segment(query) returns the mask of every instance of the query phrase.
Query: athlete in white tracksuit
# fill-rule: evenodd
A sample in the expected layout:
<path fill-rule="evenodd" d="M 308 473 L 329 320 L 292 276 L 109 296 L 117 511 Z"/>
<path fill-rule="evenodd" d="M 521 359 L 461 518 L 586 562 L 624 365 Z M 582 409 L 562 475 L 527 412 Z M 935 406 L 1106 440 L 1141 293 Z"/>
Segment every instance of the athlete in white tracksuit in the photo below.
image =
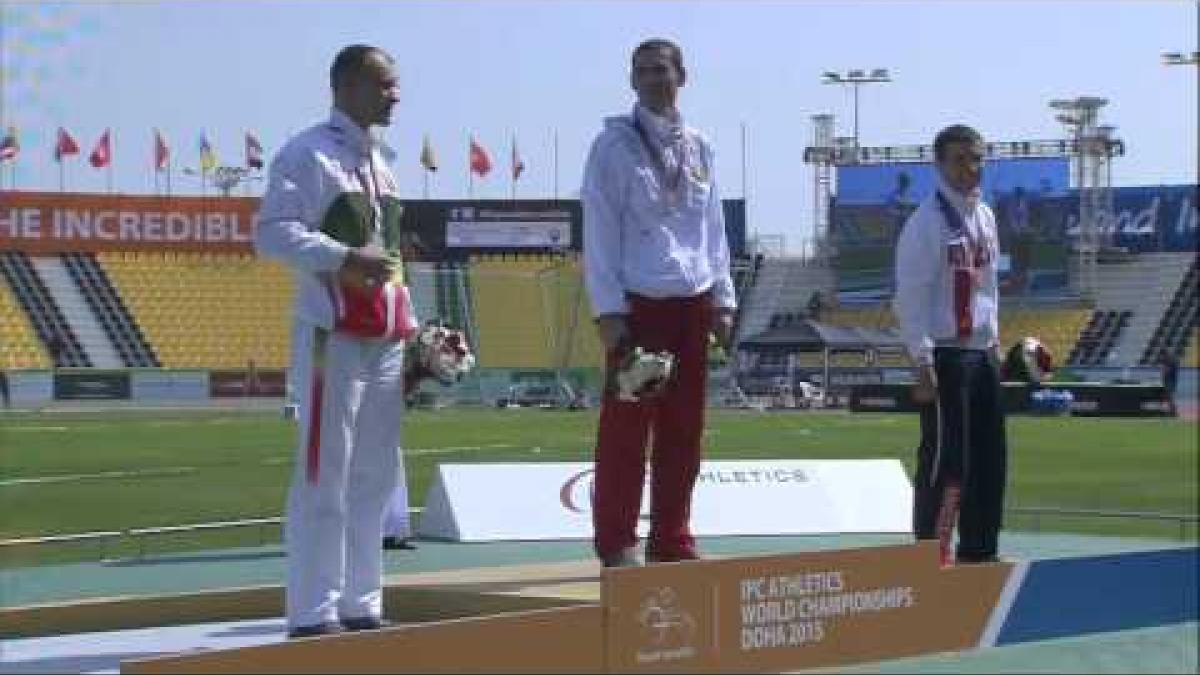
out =
<path fill-rule="evenodd" d="M 292 373 L 299 403 L 299 440 L 293 478 L 288 498 L 285 536 L 288 555 L 286 609 L 289 632 L 294 636 L 318 635 L 348 628 L 378 627 L 382 616 L 381 528 L 384 508 L 396 482 L 403 398 L 402 385 L 404 343 L 400 340 L 357 337 L 335 329 L 335 287 L 340 280 L 356 278 L 365 286 L 382 283 L 390 269 L 381 251 L 394 249 L 398 243 L 400 210 L 395 181 L 368 130 L 372 124 L 386 124 L 397 97 L 391 58 L 380 50 L 356 45 L 340 53 L 333 69 L 334 106 L 328 120 L 303 131 L 287 143 L 274 159 L 258 218 L 255 242 L 258 253 L 281 259 L 295 270 L 296 284 Z"/>

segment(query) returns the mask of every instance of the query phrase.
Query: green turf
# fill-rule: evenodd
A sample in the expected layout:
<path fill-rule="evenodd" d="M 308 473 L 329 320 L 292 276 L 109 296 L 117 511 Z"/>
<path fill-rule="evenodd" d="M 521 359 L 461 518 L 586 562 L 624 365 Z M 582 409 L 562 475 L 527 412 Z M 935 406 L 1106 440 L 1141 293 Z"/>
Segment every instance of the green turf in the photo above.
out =
<path fill-rule="evenodd" d="M 280 515 L 289 476 L 295 427 L 271 412 L 153 411 L 89 413 L 8 413 L 0 416 L 0 539 L 168 525 Z M 1156 419 L 1011 417 L 1009 423 L 1011 458 L 1009 506 L 1196 514 L 1198 444 L 1194 421 Z M 404 432 L 412 503 L 421 504 L 436 463 L 463 462 L 589 460 L 597 413 L 535 410 L 454 410 L 410 412 Z M 706 443 L 708 458 L 899 458 L 911 473 L 917 419 L 910 415 L 830 413 L 761 413 L 750 411 L 710 411 Z M 1131 519 L 1047 518 L 1010 517 L 1009 527 L 1150 537 L 1196 536 L 1196 527 Z M 13 484 L 14 479 L 143 470 L 145 476 L 87 477 L 60 482 Z M 214 534 L 209 541 L 246 544 L 261 533 Z"/>

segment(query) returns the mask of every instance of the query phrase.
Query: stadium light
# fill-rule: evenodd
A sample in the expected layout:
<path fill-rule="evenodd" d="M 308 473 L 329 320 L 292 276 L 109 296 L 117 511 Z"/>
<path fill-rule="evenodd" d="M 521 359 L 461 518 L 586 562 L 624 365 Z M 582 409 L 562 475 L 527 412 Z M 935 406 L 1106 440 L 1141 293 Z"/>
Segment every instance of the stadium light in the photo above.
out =
<path fill-rule="evenodd" d="M 189 176 L 200 176 L 202 180 L 211 176 L 212 184 L 220 190 L 224 196 L 229 197 L 235 188 L 248 183 L 262 180 L 262 176 L 254 175 L 249 168 L 234 166 L 218 166 L 207 172 L 190 167 L 183 167 L 182 173 Z"/>
<path fill-rule="evenodd" d="M 832 71 L 825 71 L 822 75 L 822 84 L 852 85 L 854 93 L 854 131 L 853 136 L 856 162 L 860 144 L 859 139 L 859 99 L 858 90 L 861 85 L 872 83 L 892 82 L 887 68 L 872 68 L 869 72 L 865 69 L 853 69 L 843 73 Z"/>
<path fill-rule="evenodd" d="M 1185 65 L 1200 66 L 1200 52 L 1194 51 L 1189 54 L 1178 52 L 1166 52 L 1162 54 L 1162 57 L 1164 65 Z"/>

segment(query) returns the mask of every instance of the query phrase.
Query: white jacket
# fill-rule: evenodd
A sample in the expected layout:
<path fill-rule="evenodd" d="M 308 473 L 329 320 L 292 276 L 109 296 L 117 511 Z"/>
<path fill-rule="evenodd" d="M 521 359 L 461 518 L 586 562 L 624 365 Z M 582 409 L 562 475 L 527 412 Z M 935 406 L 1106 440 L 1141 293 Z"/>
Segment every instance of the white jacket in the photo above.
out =
<path fill-rule="evenodd" d="M 976 197 L 966 199 L 939 180 L 937 190 L 921 203 L 905 223 L 899 239 L 896 258 L 896 290 L 894 306 L 902 337 L 911 356 L 919 364 L 932 364 L 934 346 L 949 345 L 975 349 L 990 349 L 998 344 L 998 289 L 997 266 L 999 251 L 995 218 L 990 208 Z M 945 196 L 951 206 L 959 212 L 982 261 L 976 272 L 978 281 L 971 290 L 969 307 L 971 328 L 969 337 L 959 338 L 955 319 L 953 270 L 950 261 L 950 248 L 963 240 L 964 233 L 954 231 L 943 214 L 937 199 L 938 190 Z"/>
<path fill-rule="evenodd" d="M 690 151 L 696 153 L 686 165 L 678 208 L 668 209 L 663 206 L 663 191 L 648 153 L 630 115 L 606 118 L 604 128 L 593 143 L 586 165 L 581 192 L 583 211 L 583 246 L 585 278 L 594 314 L 627 313 L 626 291 L 657 298 L 693 296 L 712 289 L 714 307 L 731 309 L 736 307 L 722 207 L 714 171 L 715 163 L 710 143 L 690 127 L 683 132 Z M 668 162 L 678 162 L 680 158 L 667 157 Z"/>
<path fill-rule="evenodd" d="M 401 207 L 396 182 L 381 153 L 381 146 L 363 129 L 335 107 L 328 120 L 300 132 L 281 149 L 271 163 L 266 191 L 260 204 L 254 243 L 258 254 L 280 259 L 293 268 L 297 282 L 295 310 L 298 321 L 331 329 L 335 312 L 328 283 L 341 265 L 349 249 L 371 244 L 392 252 L 399 247 Z"/>

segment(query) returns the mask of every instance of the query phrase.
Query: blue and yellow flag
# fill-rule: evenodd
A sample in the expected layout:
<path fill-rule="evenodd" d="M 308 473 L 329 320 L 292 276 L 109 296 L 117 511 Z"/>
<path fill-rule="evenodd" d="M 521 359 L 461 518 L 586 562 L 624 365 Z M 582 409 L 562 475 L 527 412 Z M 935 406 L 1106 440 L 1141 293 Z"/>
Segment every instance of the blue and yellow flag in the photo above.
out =
<path fill-rule="evenodd" d="M 218 159 L 209 142 L 206 135 L 202 134 L 200 140 L 200 144 L 199 148 L 200 152 L 200 168 L 202 172 L 212 172 L 218 165 Z"/>

